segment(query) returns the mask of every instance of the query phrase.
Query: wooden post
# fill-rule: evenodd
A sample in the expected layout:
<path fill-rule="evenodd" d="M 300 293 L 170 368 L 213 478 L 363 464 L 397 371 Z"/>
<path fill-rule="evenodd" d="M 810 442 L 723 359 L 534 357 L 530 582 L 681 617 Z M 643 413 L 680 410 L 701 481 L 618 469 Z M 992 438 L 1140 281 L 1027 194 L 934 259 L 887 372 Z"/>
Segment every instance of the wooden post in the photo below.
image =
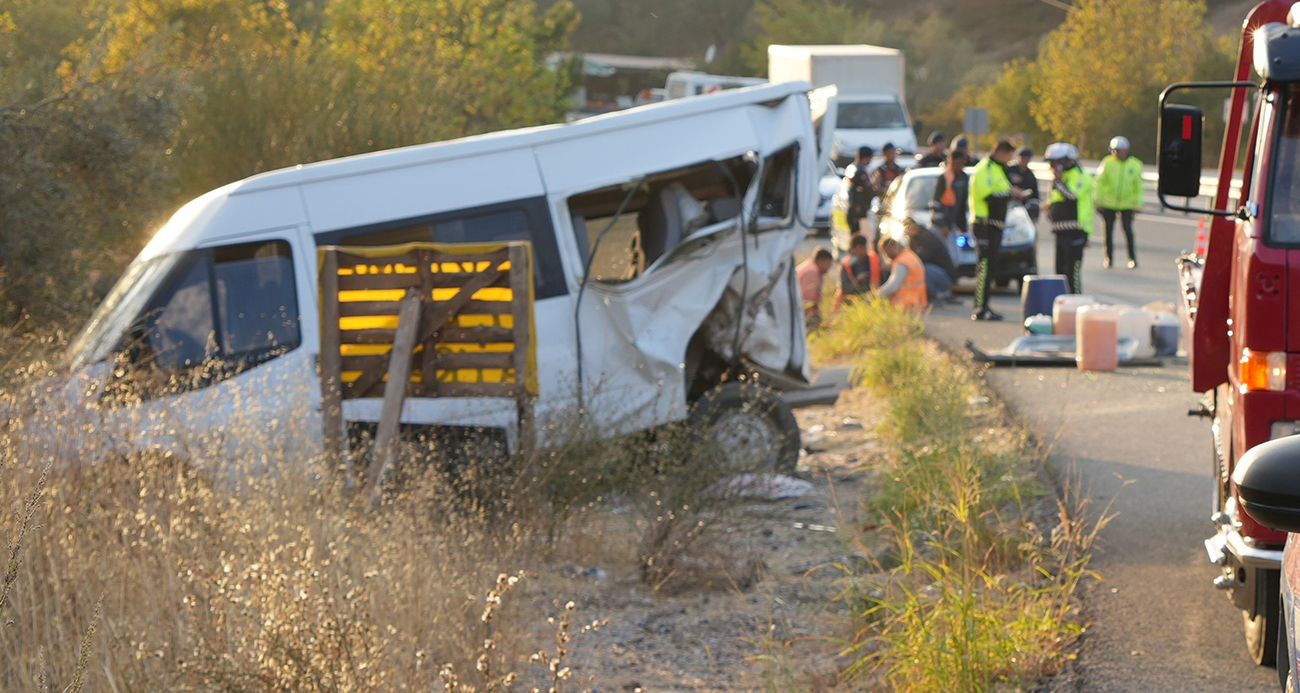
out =
<path fill-rule="evenodd" d="M 399 320 L 390 357 L 381 412 L 369 477 L 372 488 L 371 504 L 377 506 L 382 487 L 396 460 L 396 448 L 401 412 L 409 383 L 411 364 L 419 328 L 422 301 L 415 289 L 409 290 L 399 307 Z"/>
<path fill-rule="evenodd" d="M 319 279 L 319 287 L 322 310 L 321 340 L 319 363 L 321 386 L 324 449 L 330 470 L 341 471 L 345 470 L 345 430 L 342 411 L 342 368 L 339 299 L 338 253 L 337 249 L 326 249 Z"/>
<path fill-rule="evenodd" d="M 514 243 L 506 251 L 510 262 L 509 281 L 511 287 L 513 334 L 513 367 L 515 375 L 515 393 L 518 415 L 518 440 L 520 452 L 527 454 L 531 452 L 535 443 L 533 400 L 532 394 L 528 392 L 527 384 L 529 375 L 528 360 L 530 343 L 529 306 L 531 275 L 527 248 Z"/>
<path fill-rule="evenodd" d="M 441 325 L 431 325 L 435 308 L 432 297 L 433 287 L 431 265 L 434 260 L 434 253 L 421 249 L 417 254 L 419 269 L 421 297 L 421 321 L 426 328 L 437 329 Z M 423 397 L 436 397 L 438 385 L 437 378 L 436 351 L 437 333 L 421 341 L 423 347 L 421 363 L 422 381 L 419 391 Z"/>

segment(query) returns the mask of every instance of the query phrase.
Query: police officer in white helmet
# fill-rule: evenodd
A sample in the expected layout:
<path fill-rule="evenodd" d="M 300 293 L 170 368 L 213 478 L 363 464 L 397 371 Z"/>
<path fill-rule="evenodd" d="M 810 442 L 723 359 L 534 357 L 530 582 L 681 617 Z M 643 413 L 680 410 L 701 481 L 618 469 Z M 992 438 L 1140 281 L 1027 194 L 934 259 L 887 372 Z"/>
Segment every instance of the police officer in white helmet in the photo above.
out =
<path fill-rule="evenodd" d="M 1069 290 L 1074 293 L 1082 293 L 1082 279 L 1081 274 L 1083 253 L 1088 244 L 1093 224 L 1093 182 L 1091 176 L 1080 168 L 1078 163 L 1079 153 L 1073 144 L 1057 142 L 1049 146 L 1046 151 L 1053 173 L 1052 189 L 1048 199 L 1048 216 L 1052 231 L 1056 237 L 1056 273 L 1066 276 Z"/>
<path fill-rule="evenodd" d="M 1124 232 L 1129 259 L 1128 266 L 1131 270 L 1138 267 L 1133 225 L 1134 214 L 1142 205 L 1144 191 L 1142 179 L 1142 162 L 1130 154 L 1130 143 L 1124 136 L 1116 136 L 1110 142 L 1111 154 L 1102 160 L 1096 174 L 1095 202 L 1103 221 L 1104 233 L 1105 267 L 1110 268 L 1113 260 L 1113 227 L 1118 216 Z"/>

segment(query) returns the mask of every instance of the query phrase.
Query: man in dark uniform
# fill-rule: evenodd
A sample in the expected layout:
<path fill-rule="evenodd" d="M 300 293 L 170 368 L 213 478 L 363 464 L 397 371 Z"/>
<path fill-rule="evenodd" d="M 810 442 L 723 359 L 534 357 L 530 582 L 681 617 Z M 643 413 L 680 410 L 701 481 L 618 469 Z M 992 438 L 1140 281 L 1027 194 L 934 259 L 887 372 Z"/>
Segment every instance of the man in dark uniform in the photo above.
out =
<path fill-rule="evenodd" d="M 1017 159 L 1015 163 L 1008 167 L 1008 177 L 1013 187 L 1028 191 L 1028 196 L 1023 200 L 1024 205 L 1032 220 L 1036 223 L 1040 215 L 1041 202 L 1038 179 L 1029 166 L 1033 156 L 1033 151 L 1027 147 L 1023 147 L 1017 151 Z"/>
<path fill-rule="evenodd" d="M 868 214 L 872 200 L 884 191 L 877 190 L 874 186 L 869 168 L 874 152 L 871 147 L 865 146 L 859 148 L 856 158 L 845 170 L 845 178 L 849 180 L 847 220 L 850 234 L 860 233 L 860 222 Z"/>
<path fill-rule="evenodd" d="M 871 176 L 873 185 L 878 194 L 882 195 L 886 193 L 893 181 L 904 173 L 905 169 L 897 163 L 897 148 L 891 143 L 886 143 L 882 149 L 883 162 L 875 168 Z"/>
<path fill-rule="evenodd" d="M 917 167 L 921 168 L 938 166 L 946 160 L 946 155 L 945 150 L 947 143 L 947 139 L 943 132 L 936 131 L 931 133 L 927 141 L 929 147 L 928 151 L 918 156 Z"/>

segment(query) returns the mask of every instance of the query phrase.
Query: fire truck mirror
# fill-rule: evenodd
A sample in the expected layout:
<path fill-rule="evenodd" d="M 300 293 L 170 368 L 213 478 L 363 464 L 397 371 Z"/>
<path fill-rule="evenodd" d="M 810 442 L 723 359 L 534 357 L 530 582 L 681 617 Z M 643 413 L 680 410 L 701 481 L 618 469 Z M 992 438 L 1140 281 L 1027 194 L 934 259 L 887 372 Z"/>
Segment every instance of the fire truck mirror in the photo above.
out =
<path fill-rule="evenodd" d="M 1190 198 L 1200 196 L 1202 155 L 1203 115 L 1201 110 L 1193 106 L 1167 103 L 1161 110 L 1159 127 L 1158 188 L 1162 195 Z"/>
<path fill-rule="evenodd" d="M 1242 456 L 1234 471 L 1233 478 L 1237 486 L 1242 507 L 1250 517 L 1266 527 L 1289 532 L 1300 533 L 1300 436 L 1289 436 L 1255 446 Z"/>

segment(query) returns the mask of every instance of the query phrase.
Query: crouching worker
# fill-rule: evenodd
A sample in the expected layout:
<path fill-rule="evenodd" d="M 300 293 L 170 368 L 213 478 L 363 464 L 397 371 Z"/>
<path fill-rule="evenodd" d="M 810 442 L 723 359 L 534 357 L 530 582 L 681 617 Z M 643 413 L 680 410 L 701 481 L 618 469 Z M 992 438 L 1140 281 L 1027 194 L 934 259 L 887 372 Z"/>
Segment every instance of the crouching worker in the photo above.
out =
<path fill-rule="evenodd" d="M 837 311 L 851 298 L 863 296 L 879 286 L 880 268 L 879 258 L 876 253 L 870 250 L 867 238 L 859 233 L 851 237 L 849 252 L 841 261 L 839 288 L 836 293 L 833 310 Z"/>
<path fill-rule="evenodd" d="M 927 307 L 927 287 L 925 267 L 918 256 L 909 248 L 905 247 L 893 237 L 884 239 L 881 243 L 881 250 L 891 262 L 891 272 L 888 280 L 879 290 L 880 295 L 890 300 L 893 305 L 908 310 L 919 312 Z"/>
<path fill-rule="evenodd" d="M 805 319 L 809 329 L 814 329 L 820 326 L 822 319 L 820 307 L 822 293 L 823 279 L 830 270 L 834 262 L 832 254 L 826 248 L 818 248 L 812 257 L 799 264 L 796 268 L 797 279 L 799 284 L 805 313 Z"/>
<path fill-rule="evenodd" d="M 953 283 L 957 275 L 951 256 L 942 240 L 932 231 L 907 218 L 903 223 L 908 242 L 908 248 L 916 253 L 925 267 L 928 303 L 932 305 L 947 303 L 959 304 L 960 302 L 952 293 Z"/>

